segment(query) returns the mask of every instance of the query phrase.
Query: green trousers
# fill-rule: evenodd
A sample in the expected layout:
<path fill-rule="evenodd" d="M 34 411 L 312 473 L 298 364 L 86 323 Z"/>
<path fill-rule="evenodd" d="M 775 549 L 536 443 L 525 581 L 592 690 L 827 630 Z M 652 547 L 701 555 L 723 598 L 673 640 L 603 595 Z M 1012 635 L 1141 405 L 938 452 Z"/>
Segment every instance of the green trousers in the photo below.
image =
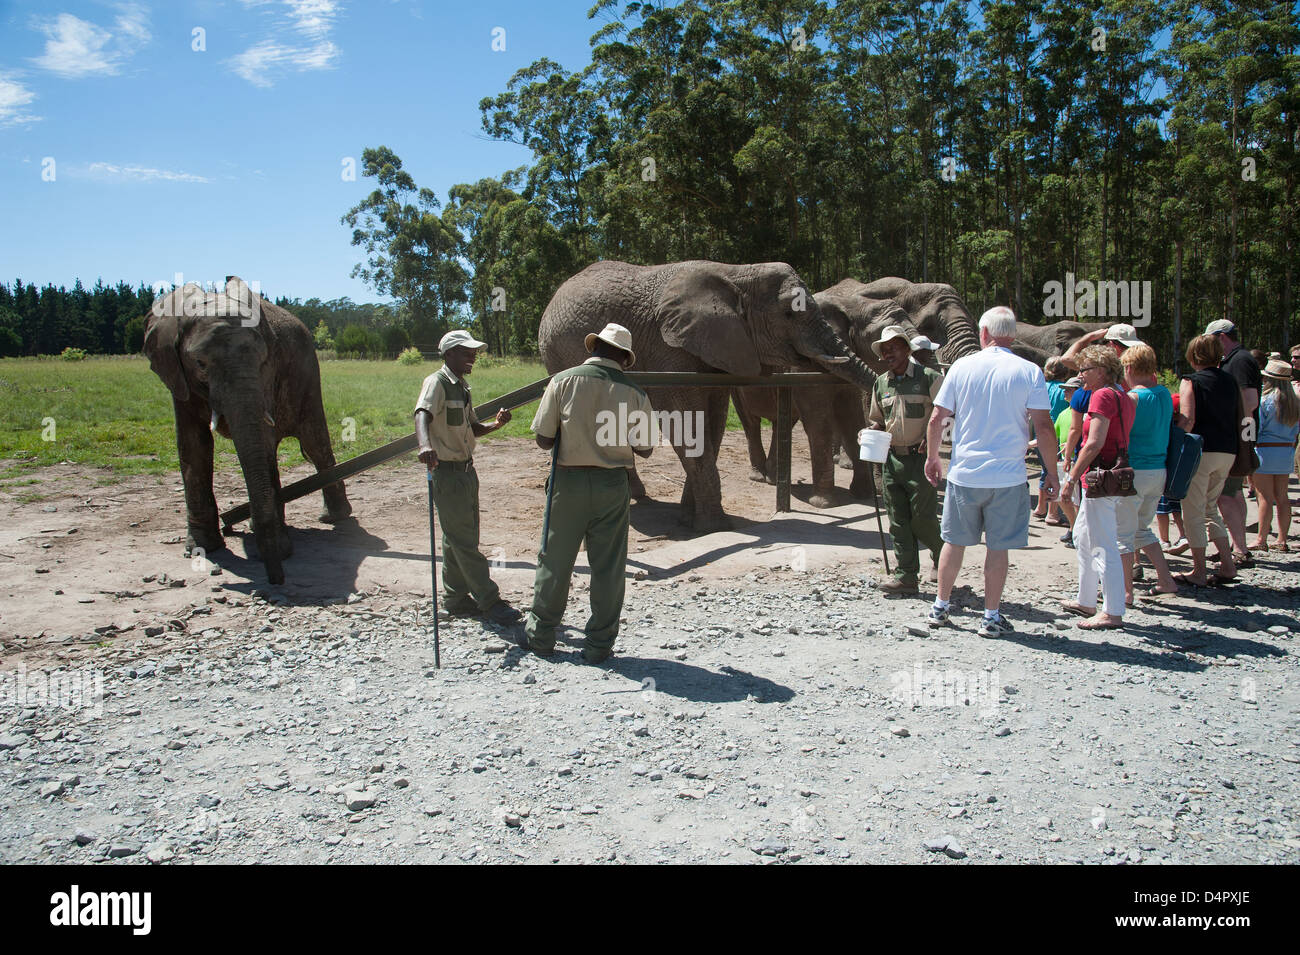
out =
<path fill-rule="evenodd" d="M 629 516 L 628 471 L 624 468 L 570 470 L 556 467 L 548 533 L 538 557 L 532 606 L 524 623 L 531 647 L 543 650 L 555 647 L 555 630 L 563 618 L 571 582 L 571 578 L 580 545 L 585 541 L 590 569 L 590 614 L 585 628 L 585 648 L 597 651 L 612 649 L 616 638 L 624 599 Z"/>
<path fill-rule="evenodd" d="M 898 456 L 891 450 L 883 469 L 885 501 L 896 560 L 895 576 L 900 579 L 916 582 L 919 574 L 918 544 L 923 545 L 937 557 L 942 547 L 937 506 L 937 490 L 924 476 L 925 455 Z"/>
<path fill-rule="evenodd" d="M 491 580 L 488 560 L 480 553 L 479 482 L 472 465 L 467 471 L 442 467 L 436 468 L 433 473 L 433 494 L 438 521 L 442 529 L 442 586 L 444 607 L 455 611 L 472 610 L 470 603 L 487 612 L 500 598 L 499 586 Z"/>

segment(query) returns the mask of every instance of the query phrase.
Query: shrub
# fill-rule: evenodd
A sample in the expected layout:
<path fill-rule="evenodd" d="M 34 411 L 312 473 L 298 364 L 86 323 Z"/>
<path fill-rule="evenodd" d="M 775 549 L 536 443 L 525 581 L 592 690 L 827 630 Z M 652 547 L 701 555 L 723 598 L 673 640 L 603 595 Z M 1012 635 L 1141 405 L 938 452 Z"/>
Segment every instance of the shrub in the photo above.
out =
<path fill-rule="evenodd" d="M 407 365 L 417 365 L 423 363 L 423 357 L 418 348 L 412 347 L 408 347 L 399 354 L 397 360 L 400 364 Z"/>
<path fill-rule="evenodd" d="M 339 356 L 336 350 L 330 349 L 322 349 L 316 352 L 318 361 L 329 361 L 338 360 Z"/>
<path fill-rule="evenodd" d="M 82 361 L 87 357 L 87 353 L 82 349 L 68 346 L 61 352 L 60 357 L 66 361 Z"/>

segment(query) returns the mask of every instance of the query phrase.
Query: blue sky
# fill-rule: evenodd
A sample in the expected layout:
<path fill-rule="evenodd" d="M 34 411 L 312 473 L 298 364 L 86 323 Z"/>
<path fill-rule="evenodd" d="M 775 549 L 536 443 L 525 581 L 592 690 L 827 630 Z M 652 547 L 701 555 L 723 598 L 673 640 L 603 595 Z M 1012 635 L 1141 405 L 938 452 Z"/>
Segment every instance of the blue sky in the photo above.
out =
<path fill-rule="evenodd" d="M 360 257 L 339 217 L 374 186 L 373 180 L 342 181 L 342 162 L 368 146 L 391 146 L 419 185 L 433 188 L 444 202 L 449 186 L 501 173 L 529 161 L 527 150 L 482 136 L 478 101 L 501 91 L 514 71 L 545 55 L 574 70 L 590 62 L 589 36 L 602 24 L 585 17 L 594 0 L 416 0 L 203 0 L 172 2 L 0 2 L 0 280 L 61 284 L 127 281 L 218 280 L 231 273 L 259 282 L 267 294 L 374 301 L 380 297 L 349 274 Z M 504 28 L 504 51 L 492 50 L 496 27 Z"/>

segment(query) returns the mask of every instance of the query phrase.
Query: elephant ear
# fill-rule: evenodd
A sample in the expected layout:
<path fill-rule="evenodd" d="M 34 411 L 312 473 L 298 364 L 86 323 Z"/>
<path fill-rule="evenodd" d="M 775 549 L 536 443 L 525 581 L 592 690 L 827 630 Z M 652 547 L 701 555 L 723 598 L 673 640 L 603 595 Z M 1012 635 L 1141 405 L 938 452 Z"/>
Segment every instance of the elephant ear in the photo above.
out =
<path fill-rule="evenodd" d="M 170 390 L 177 401 L 186 401 L 191 394 L 180 360 L 180 315 L 170 313 L 175 310 L 166 306 L 175 293 L 155 303 L 147 320 L 143 346 L 143 350 L 149 358 L 151 368 Z"/>
<path fill-rule="evenodd" d="M 748 330 L 748 304 L 741 289 L 716 269 L 690 266 L 679 269 L 665 285 L 659 297 L 658 318 L 662 336 L 667 344 L 684 349 L 713 367 L 738 375 L 758 375 L 761 370 L 758 353 Z"/>

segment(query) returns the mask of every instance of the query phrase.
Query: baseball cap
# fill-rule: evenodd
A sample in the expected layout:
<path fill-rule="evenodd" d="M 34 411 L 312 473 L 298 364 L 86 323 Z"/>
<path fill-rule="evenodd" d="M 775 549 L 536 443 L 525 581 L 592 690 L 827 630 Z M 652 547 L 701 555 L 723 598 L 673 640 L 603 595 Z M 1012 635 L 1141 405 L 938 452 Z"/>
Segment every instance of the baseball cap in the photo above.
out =
<path fill-rule="evenodd" d="M 1237 330 L 1234 323 L 1225 319 L 1220 319 L 1212 322 L 1206 328 L 1205 334 L 1210 335 L 1224 333 L 1233 333 Z"/>
<path fill-rule="evenodd" d="M 871 348 L 876 357 L 881 357 L 881 346 L 886 342 L 897 339 L 901 339 L 908 344 L 910 352 L 914 346 L 901 326 L 895 325 L 885 327 L 882 331 L 880 340 L 876 342 L 871 342 Z"/>
<path fill-rule="evenodd" d="M 1081 378 L 1077 376 L 1070 378 L 1063 383 L 1063 387 L 1068 388 L 1073 388 L 1077 389 L 1083 387 L 1083 383 Z"/>
<path fill-rule="evenodd" d="M 912 339 L 910 343 L 913 351 L 922 350 L 926 350 L 937 351 L 941 346 L 932 342 L 926 335 L 919 335 Z"/>
<path fill-rule="evenodd" d="M 463 347 L 479 350 L 487 347 L 487 345 L 474 339 L 468 331 L 460 330 L 453 330 L 444 335 L 440 341 L 439 346 L 440 353 L 444 355 L 452 348 Z"/>
<path fill-rule="evenodd" d="M 1118 324 L 1110 326 L 1103 338 L 1107 341 L 1117 341 L 1126 346 L 1130 347 L 1141 344 L 1133 325 L 1126 324 Z"/>

